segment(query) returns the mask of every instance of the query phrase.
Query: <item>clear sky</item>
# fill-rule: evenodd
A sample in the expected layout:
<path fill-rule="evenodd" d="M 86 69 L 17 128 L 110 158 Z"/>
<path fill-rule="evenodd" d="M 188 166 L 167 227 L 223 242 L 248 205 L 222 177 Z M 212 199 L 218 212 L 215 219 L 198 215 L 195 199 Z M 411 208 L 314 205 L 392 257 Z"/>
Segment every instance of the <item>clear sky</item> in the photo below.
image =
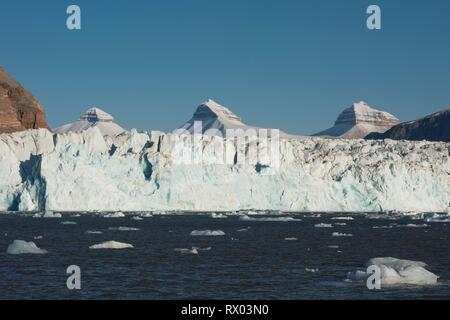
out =
<path fill-rule="evenodd" d="M 0 65 L 38 98 L 46 110 L 49 124 L 53 127 L 76 120 L 89 106 L 97 106 L 114 115 L 118 122 L 126 128 L 172 130 L 190 118 L 197 105 L 209 97 L 229 107 L 242 118 L 245 123 L 258 126 L 277 127 L 294 134 L 311 134 L 331 126 L 340 112 L 354 102 L 364 100 L 372 106 L 392 113 L 403 120 L 411 120 L 450 106 L 450 0 L 408 0 L 304 0 L 86 0 L 16 0 L 2 2 L 0 12 Z M 82 9 L 82 31 L 69 31 L 66 27 L 66 7 L 77 3 Z M 382 8 L 382 31 L 369 31 L 366 27 L 366 9 L 372 3 Z"/>

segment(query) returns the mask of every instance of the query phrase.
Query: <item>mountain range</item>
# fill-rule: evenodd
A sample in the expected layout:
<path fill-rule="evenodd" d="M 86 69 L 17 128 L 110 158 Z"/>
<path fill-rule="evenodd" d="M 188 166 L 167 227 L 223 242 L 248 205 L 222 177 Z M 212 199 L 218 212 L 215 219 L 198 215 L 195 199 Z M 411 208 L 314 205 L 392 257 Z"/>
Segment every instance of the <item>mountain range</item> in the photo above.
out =
<path fill-rule="evenodd" d="M 401 123 L 399 119 L 387 112 L 372 108 L 365 102 L 361 101 L 344 110 L 338 117 L 333 127 L 312 135 L 331 138 L 362 139 L 378 139 L 450 141 L 450 109 L 441 111 L 417 120 Z M 45 111 L 36 98 L 10 76 L 0 67 L 0 133 L 7 133 L 32 129 L 44 128 L 51 130 L 45 119 Z M 274 132 L 270 129 L 247 125 L 234 113 L 228 108 L 209 98 L 208 100 L 198 106 L 191 119 L 186 122 L 173 132 L 183 132 L 192 134 L 197 129 L 196 122 L 201 122 L 201 134 L 226 136 L 227 131 L 233 130 L 233 136 L 251 133 L 260 134 L 261 130 L 266 130 L 269 135 Z M 93 127 L 98 127 L 101 133 L 108 136 L 115 136 L 127 131 L 116 123 L 111 115 L 98 108 L 90 108 L 77 120 L 54 129 L 54 133 L 80 132 Z M 280 130 L 279 133 L 281 138 L 291 138 L 299 136 L 290 135 Z"/>

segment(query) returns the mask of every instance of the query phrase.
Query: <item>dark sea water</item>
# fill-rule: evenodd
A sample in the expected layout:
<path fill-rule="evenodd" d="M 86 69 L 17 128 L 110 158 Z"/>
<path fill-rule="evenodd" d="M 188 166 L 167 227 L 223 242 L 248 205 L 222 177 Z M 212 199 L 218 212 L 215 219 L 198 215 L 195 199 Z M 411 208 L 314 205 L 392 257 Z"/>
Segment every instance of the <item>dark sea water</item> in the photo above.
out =
<path fill-rule="evenodd" d="M 73 216 L 65 214 L 62 219 L 35 218 L 17 214 L 0 214 L 0 299 L 411 299 L 450 299 L 450 240 L 448 223 L 429 223 L 423 228 L 406 227 L 407 224 L 424 224 L 422 220 L 407 218 L 392 219 L 385 215 L 371 220 L 365 215 L 351 215 L 355 220 L 330 220 L 334 217 L 344 215 L 322 214 L 320 218 L 305 214 L 294 215 L 302 221 L 241 221 L 237 215 L 223 219 L 214 219 L 207 215 L 160 215 L 137 221 L 128 216 L 124 218 L 108 218 L 92 215 Z M 427 262 L 428 270 L 440 276 L 439 285 L 418 287 L 414 286 L 369 291 L 365 284 L 346 281 L 346 273 L 362 268 L 371 257 L 390 257 Z M 7 246 L 16 239 L 32 241 L 49 253 L 41 255 L 11 255 L 6 253 Z M 81 269 L 81 290 L 68 290 L 66 286 L 68 265 L 78 265 Z M 134 249 L 111 250 L 90 250 L 90 245 L 112 240 L 133 244 Z M 225 236 L 207 237 L 190 236 L 191 231 L 208 229 L 225 231 Z M 189 248 L 193 246 L 212 249 L 199 251 L 199 255 L 185 254 L 173 250 L 177 248 Z M 313 226 L 320 223 L 344 223 L 348 225 L 329 228 L 318 228 Z M 107 229 L 121 226 L 139 228 L 139 231 L 119 231 Z M 353 237 L 332 237 L 333 232 L 353 234 Z M 86 234 L 86 230 L 101 230 L 103 234 Z M 75 221 L 76 225 L 63 225 L 62 221 Z M 391 224 L 398 224 L 389 228 L 372 228 Z M 284 239 L 294 237 L 299 240 L 293 242 Z M 319 270 L 308 273 L 305 268 Z M 42 235 L 42 240 L 33 238 Z M 237 231 L 249 227 L 248 231 Z"/>

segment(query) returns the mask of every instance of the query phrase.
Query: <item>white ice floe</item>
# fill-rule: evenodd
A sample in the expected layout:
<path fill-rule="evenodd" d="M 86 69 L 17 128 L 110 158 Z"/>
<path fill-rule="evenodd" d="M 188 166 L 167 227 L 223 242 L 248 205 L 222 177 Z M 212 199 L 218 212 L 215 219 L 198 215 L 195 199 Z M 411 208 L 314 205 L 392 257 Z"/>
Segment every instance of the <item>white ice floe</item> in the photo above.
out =
<path fill-rule="evenodd" d="M 318 224 L 317 224 L 313 227 L 320 228 L 333 228 L 333 225 L 331 224 L 320 223 Z"/>
<path fill-rule="evenodd" d="M 257 218 L 249 217 L 248 215 L 244 215 L 239 217 L 239 220 L 244 221 L 253 221 L 272 222 L 282 222 L 299 221 L 303 221 L 300 219 L 296 219 L 292 217 L 267 217 Z"/>
<path fill-rule="evenodd" d="M 190 254 L 197 255 L 199 254 L 198 249 L 193 247 L 194 248 L 189 249 L 185 248 L 177 248 L 173 250 L 179 252 L 182 254 Z"/>
<path fill-rule="evenodd" d="M 125 214 L 122 212 L 113 212 L 115 213 L 111 213 L 103 215 L 103 217 L 108 218 L 121 218 L 125 217 Z"/>
<path fill-rule="evenodd" d="M 34 242 L 28 242 L 21 240 L 14 240 L 13 243 L 8 246 L 7 250 L 7 254 L 17 255 L 22 254 L 44 254 L 48 251 L 38 248 Z"/>
<path fill-rule="evenodd" d="M 102 231 L 88 230 L 84 233 L 89 234 L 102 234 L 103 232 Z"/>
<path fill-rule="evenodd" d="M 408 224 L 406 225 L 400 225 L 399 227 L 417 228 L 425 228 L 429 226 L 426 224 Z"/>
<path fill-rule="evenodd" d="M 138 231 L 141 229 L 132 227 L 118 226 L 120 227 L 109 227 L 108 230 L 113 231 Z"/>
<path fill-rule="evenodd" d="M 62 215 L 59 213 L 55 213 L 52 211 L 48 211 L 44 212 L 35 213 L 32 218 L 62 218 Z"/>
<path fill-rule="evenodd" d="M 283 240 L 288 241 L 296 241 L 299 239 L 295 237 L 288 237 Z"/>
<path fill-rule="evenodd" d="M 350 221 L 354 220 L 354 218 L 349 216 L 343 216 L 341 217 L 334 217 L 330 219 L 333 220 L 345 220 Z"/>
<path fill-rule="evenodd" d="M 70 221 L 64 221 L 60 223 L 63 225 L 76 225 L 77 223 L 78 222 Z"/>
<path fill-rule="evenodd" d="M 132 220 L 138 221 L 142 221 L 144 219 L 142 217 L 136 216 L 131 218 L 133 219 Z"/>
<path fill-rule="evenodd" d="M 190 233 L 191 236 L 224 236 L 225 234 L 223 231 L 219 230 L 195 230 Z"/>
<path fill-rule="evenodd" d="M 246 232 L 250 230 L 252 228 L 249 227 L 245 227 L 247 228 L 242 228 L 237 230 L 237 232 Z"/>
<path fill-rule="evenodd" d="M 134 246 L 130 244 L 113 241 L 108 241 L 102 243 L 93 245 L 88 248 L 91 249 L 121 249 L 134 248 Z"/>
<path fill-rule="evenodd" d="M 353 235 L 352 234 L 348 234 L 344 233 L 335 232 L 331 234 L 333 235 L 331 236 L 336 237 L 353 237 Z"/>
<path fill-rule="evenodd" d="M 346 223 L 334 223 L 335 226 L 345 226 L 348 224 Z"/>
<path fill-rule="evenodd" d="M 435 222 L 448 223 L 450 222 L 450 218 L 448 213 L 423 213 L 421 216 L 423 217 L 421 218 L 427 222 Z"/>
<path fill-rule="evenodd" d="M 313 273 L 317 273 L 319 270 L 319 268 L 305 268 L 305 271 L 308 272 Z"/>
<path fill-rule="evenodd" d="M 140 217 L 143 218 L 152 218 L 153 216 L 153 214 L 151 213 L 144 213 L 140 214 Z"/>
<path fill-rule="evenodd" d="M 228 217 L 224 214 L 218 213 L 211 213 L 211 218 L 218 219 L 223 219 Z"/>
<path fill-rule="evenodd" d="M 425 269 L 426 265 L 425 263 L 418 261 L 404 260 L 388 257 L 381 258 L 374 258 L 367 262 L 366 267 L 375 266 L 379 268 L 380 274 L 380 281 L 382 286 L 403 285 L 433 285 L 437 283 L 439 277 L 431 272 Z M 371 275 L 364 271 L 359 270 L 355 272 L 349 272 L 347 278 L 350 280 L 358 281 L 365 280 Z"/>
<path fill-rule="evenodd" d="M 371 228 L 376 229 L 391 229 L 395 226 L 393 225 L 388 225 L 386 226 L 374 226 Z"/>
<path fill-rule="evenodd" d="M 36 237 L 35 235 L 34 240 L 39 240 L 43 239 L 43 236 L 39 235 L 37 236 Z"/>

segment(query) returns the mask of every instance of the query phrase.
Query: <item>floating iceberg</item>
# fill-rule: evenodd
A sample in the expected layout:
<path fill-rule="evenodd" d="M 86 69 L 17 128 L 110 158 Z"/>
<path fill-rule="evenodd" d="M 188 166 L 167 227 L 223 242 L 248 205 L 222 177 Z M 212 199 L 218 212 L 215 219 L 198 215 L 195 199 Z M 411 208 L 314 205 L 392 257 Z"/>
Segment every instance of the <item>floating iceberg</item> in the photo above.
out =
<path fill-rule="evenodd" d="M 223 231 L 219 230 L 213 230 L 215 231 L 209 230 L 195 230 L 190 233 L 191 236 L 224 236 L 225 234 Z"/>
<path fill-rule="evenodd" d="M 48 251 L 38 248 L 34 242 L 28 242 L 21 240 L 14 240 L 13 243 L 8 246 L 6 253 L 9 254 L 13 255 L 26 254 L 44 254 Z"/>
<path fill-rule="evenodd" d="M 113 231 L 137 231 L 141 230 L 139 228 L 129 227 L 120 226 L 118 227 L 109 227 L 108 230 Z"/>
<path fill-rule="evenodd" d="M 239 217 L 239 219 L 242 221 L 251 221 L 270 222 L 282 222 L 299 221 L 303 221 L 300 219 L 296 219 L 292 217 L 268 217 L 256 218 L 250 217 L 246 215 L 244 215 Z"/>
<path fill-rule="evenodd" d="M 70 221 L 64 221 L 60 223 L 63 225 L 76 225 L 77 223 L 78 222 Z"/>
<path fill-rule="evenodd" d="M 88 230 L 84 233 L 89 234 L 102 234 L 103 232 L 102 231 Z"/>
<path fill-rule="evenodd" d="M 333 228 L 333 225 L 331 224 L 319 223 L 321 224 L 317 224 L 313 227 L 320 228 Z"/>
<path fill-rule="evenodd" d="M 107 241 L 109 242 L 105 242 L 98 244 L 93 245 L 88 248 L 90 249 L 121 249 L 134 248 L 134 246 L 130 244 L 113 241 Z"/>
<path fill-rule="evenodd" d="M 224 214 L 218 213 L 211 213 L 211 218 L 216 219 L 223 219 L 228 217 Z"/>
<path fill-rule="evenodd" d="M 33 214 L 33 218 L 62 218 L 62 215 L 59 213 L 55 213 L 52 211 L 47 211 L 45 212 Z"/>
<path fill-rule="evenodd" d="M 435 222 L 448 223 L 450 222 L 450 218 L 448 213 L 424 213 L 423 215 L 422 213 L 422 218 L 427 222 Z"/>
<path fill-rule="evenodd" d="M 179 252 L 181 253 L 184 254 L 189 254 L 198 255 L 199 253 L 198 249 L 193 247 L 194 248 L 189 249 L 185 248 L 177 248 L 173 250 Z"/>
<path fill-rule="evenodd" d="M 436 284 L 439 277 L 425 269 L 426 265 L 425 263 L 418 261 L 402 260 L 385 256 L 384 258 L 374 258 L 367 262 L 366 266 L 378 266 L 380 273 L 380 279 L 381 285 L 387 286 L 398 285 L 432 285 Z M 358 281 L 367 279 L 371 275 L 364 271 L 359 270 L 355 272 L 349 272 L 347 278 L 350 280 Z"/>
<path fill-rule="evenodd" d="M 121 218 L 125 217 L 125 214 L 121 212 L 113 212 L 115 213 L 111 213 L 103 215 L 103 217 L 108 218 Z"/>
<path fill-rule="evenodd" d="M 335 232 L 331 234 L 333 235 L 331 236 L 336 237 L 353 237 L 353 235 L 352 234 L 348 234 L 344 233 Z"/>

